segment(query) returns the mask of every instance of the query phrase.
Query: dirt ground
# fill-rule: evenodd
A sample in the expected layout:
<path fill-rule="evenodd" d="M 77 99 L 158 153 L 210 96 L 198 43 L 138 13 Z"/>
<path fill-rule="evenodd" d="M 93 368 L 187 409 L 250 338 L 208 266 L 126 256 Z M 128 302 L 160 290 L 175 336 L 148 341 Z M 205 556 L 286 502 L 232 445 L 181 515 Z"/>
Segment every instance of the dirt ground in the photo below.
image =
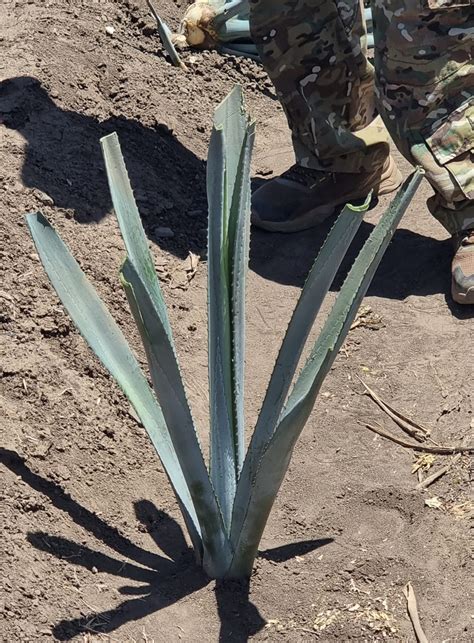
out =
<path fill-rule="evenodd" d="M 391 404 L 432 428 L 433 439 L 442 444 L 473 442 L 473 311 L 452 304 L 449 295 L 450 243 L 444 230 L 430 218 L 425 203 L 431 189 L 424 183 L 395 236 L 364 303 L 372 312 L 350 333 L 302 437 L 262 541 L 262 548 L 251 583 L 212 583 L 194 567 L 175 500 L 150 443 L 126 401 L 78 335 L 48 284 L 25 226 L 24 213 L 39 209 L 54 223 L 143 359 L 116 273 L 125 252 L 112 213 L 98 139 L 117 130 L 164 288 L 193 407 L 206 445 L 207 392 L 206 355 L 206 234 L 205 159 L 213 108 L 238 81 L 259 127 L 253 174 L 266 179 L 292 161 L 284 117 L 263 70 L 255 63 L 213 53 L 186 53 L 190 73 L 175 70 L 163 55 L 144 1 L 14 0 L 0 3 L 0 325 L 0 411 L 2 419 L 1 641 L 289 641 L 415 641 L 402 588 L 411 580 L 416 593 L 421 621 L 430 643 L 472 641 L 472 558 L 468 530 L 473 505 L 469 495 L 469 460 L 461 456 L 445 476 L 425 491 L 415 490 L 414 453 L 371 434 L 360 422 L 378 422 L 396 434 L 398 428 L 363 394 L 358 375 Z M 254 422 L 278 346 L 307 271 L 328 228 L 287 236 L 253 231 L 248 298 L 247 412 L 249 428 Z M 175 27 L 185 2 L 157 1 L 161 14 Z M 369 212 L 354 246 L 360 247 L 388 200 Z M 202 257 L 193 281 L 187 282 L 190 251 Z M 452 460 L 437 456 L 429 474 Z"/>

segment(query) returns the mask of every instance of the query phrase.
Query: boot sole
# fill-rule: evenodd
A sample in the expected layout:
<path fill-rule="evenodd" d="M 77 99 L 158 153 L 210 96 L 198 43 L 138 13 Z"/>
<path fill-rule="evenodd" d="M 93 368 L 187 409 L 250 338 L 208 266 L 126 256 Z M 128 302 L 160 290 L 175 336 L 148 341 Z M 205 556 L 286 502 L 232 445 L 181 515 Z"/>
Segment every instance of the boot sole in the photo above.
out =
<path fill-rule="evenodd" d="M 363 194 L 352 194 L 344 198 L 314 209 L 306 213 L 297 220 L 286 222 L 274 222 L 261 220 L 255 212 L 252 212 L 252 224 L 266 231 L 287 233 L 298 232 L 315 227 L 323 222 L 335 213 L 337 207 L 351 202 L 366 198 L 371 189 L 367 189 Z M 393 159 L 377 187 L 373 188 L 374 192 L 374 197 L 388 194 L 398 189 L 403 181 L 403 178 Z"/>
<path fill-rule="evenodd" d="M 460 290 L 458 286 L 454 280 L 452 282 L 452 297 L 455 302 L 462 305 L 474 305 L 474 287 L 470 287 L 467 291 L 464 290 Z"/>

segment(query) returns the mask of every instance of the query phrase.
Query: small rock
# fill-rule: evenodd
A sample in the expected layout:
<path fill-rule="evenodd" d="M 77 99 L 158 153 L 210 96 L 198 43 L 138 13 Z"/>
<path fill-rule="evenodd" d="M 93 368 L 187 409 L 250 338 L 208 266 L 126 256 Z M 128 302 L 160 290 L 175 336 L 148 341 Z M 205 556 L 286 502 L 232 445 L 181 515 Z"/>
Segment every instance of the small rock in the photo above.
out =
<path fill-rule="evenodd" d="M 70 479 L 70 473 L 68 469 L 65 465 L 59 464 L 56 468 L 56 472 L 59 477 L 63 480 L 65 480 L 65 481 Z"/>
<path fill-rule="evenodd" d="M 168 227 L 156 227 L 155 229 L 154 227 L 154 232 L 155 236 L 163 238 L 170 238 L 174 237 L 174 233 L 173 230 Z"/>
<path fill-rule="evenodd" d="M 91 570 L 93 574 L 97 574 L 98 572 L 98 571 L 97 567 L 93 566 Z"/>
<path fill-rule="evenodd" d="M 115 33 L 115 28 L 113 26 L 109 25 L 105 27 L 105 29 L 106 33 L 111 36 Z"/>
<path fill-rule="evenodd" d="M 437 496 L 433 496 L 432 498 L 425 499 L 424 504 L 429 507 L 435 509 L 439 509 L 443 506 L 441 501 Z"/>
<path fill-rule="evenodd" d="M 42 191 L 36 188 L 32 190 L 32 194 L 39 200 L 43 203 L 47 205 L 54 205 L 54 200 L 49 195 Z"/>
<path fill-rule="evenodd" d="M 31 451 L 31 456 L 40 459 L 45 459 L 50 449 L 51 449 L 52 443 L 48 441 L 44 440 L 39 442 L 32 452 Z"/>

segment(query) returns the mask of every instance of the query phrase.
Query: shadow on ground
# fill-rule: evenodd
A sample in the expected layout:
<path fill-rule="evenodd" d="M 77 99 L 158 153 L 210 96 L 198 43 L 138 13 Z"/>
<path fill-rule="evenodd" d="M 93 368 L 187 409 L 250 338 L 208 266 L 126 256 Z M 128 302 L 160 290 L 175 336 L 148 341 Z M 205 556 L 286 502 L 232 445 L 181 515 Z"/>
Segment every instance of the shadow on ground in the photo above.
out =
<path fill-rule="evenodd" d="M 88 224 L 100 221 L 112 208 L 99 141 L 101 137 L 116 131 L 119 137 L 127 167 L 146 231 L 149 238 L 180 257 L 186 257 L 189 249 L 205 247 L 206 235 L 202 231 L 206 224 L 205 163 L 179 142 L 172 132 L 158 122 L 154 128 L 144 126 L 136 120 L 116 117 L 100 121 L 90 116 L 63 109 L 54 102 L 37 79 L 30 77 L 18 77 L 0 82 L 0 123 L 19 132 L 26 142 L 22 172 L 22 181 L 26 187 L 39 190 L 49 196 L 57 207 L 66 209 L 79 223 Z M 156 229 L 164 226 L 172 229 L 176 236 L 172 239 L 157 237 Z M 32 209 L 36 204 L 32 197 Z"/>
<path fill-rule="evenodd" d="M 428 295 L 447 292 L 450 275 L 450 263 L 452 252 L 449 240 L 439 241 L 402 228 L 397 230 L 386 252 L 369 290 L 369 294 L 388 298 L 403 299 L 410 295 Z M 271 279 L 280 283 L 302 287 L 313 262 L 315 254 L 322 244 L 334 221 L 332 218 L 316 228 L 289 235 L 254 230 L 252 239 L 251 268 L 267 279 Z M 344 277 L 373 228 L 371 224 L 363 222 L 343 262 L 333 285 L 333 289 L 339 290 Z"/>
<path fill-rule="evenodd" d="M 399 228 L 395 233 L 375 274 L 367 294 L 384 298 L 403 300 L 412 295 L 423 296 L 442 294 L 452 314 L 459 319 L 471 319 L 474 315 L 474 306 L 464 306 L 456 304 L 451 297 L 451 263 L 453 251 L 451 239 L 439 240 L 419 234 L 407 229 Z M 288 285 L 302 287 L 319 249 L 323 243 L 335 220 L 331 219 L 318 227 L 299 233 L 288 234 L 270 233 L 253 229 L 250 262 L 250 268 L 266 279 Z M 372 224 L 363 222 L 341 266 L 331 287 L 332 291 L 339 291 L 345 277 L 360 250 L 374 228 Z"/>
<path fill-rule="evenodd" d="M 75 566 L 106 573 L 141 585 L 124 585 L 118 591 L 127 598 L 113 609 L 87 614 L 79 618 L 62 620 L 52 627 L 55 640 L 67 641 L 85 632 L 110 633 L 129 622 L 135 621 L 166 607 L 203 588 L 211 581 L 195 564 L 192 552 L 187 544 L 180 526 L 170 516 L 156 508 L 151 502 L 143 500 L 135 503 L 135 516 L 165 556 L 157 555 L 138 546 L 101 518 L 77 502 L 57 484 L 33 472 L 16 452 L 0 448 L 0 461 L 32 488 L 48 497 L 55 508 L 67 514 L 72 521 L 86 530 L 100 543 L 115 551 L 121 558 L 116 558 L 63 537 L 39 531 L 29 533 L 27 539 L 35 548 Z M 249 581 L 228 581 L 215 582 L 215 594 L 221 625 L 219 642 L 242 643 L 262 629 L 265 623 L 258 610 L 249 600 Z M 260 556 L 278 563 L 309 552 L 332 542 L 330 538 L 294 543 L 262 552 Z"/>
<path fill-rule="evenodd" d="M 56 206 L 68 210 L 78 222 L 85 224 L 99 221 L 111 210 L 111 203 L 99 143 L 100 137 L 117 130 L 147 235 L 153 241 L 181 258 L 187 257 L 190 250 L 202 252 L 206 244 L 206 220 L 205 163 L 183 145 L 169 130 L 158 124 L 153 128 L 146 127 L 137 121 L 125 118 L 111 118 L 101 122 L 89 116 L 66 110 L 57 106 L 36 78 L 19 77 L 0 82 L 0 120 L 6 127 L 19 131 L 26 141 L 22 177 L 25 186 L 38 189 L 50 196 Z M 444 294 L 453 314 L 460 318 L 473 317 L 472 309 L 455 305 L 449 296 L 451 248 L 449 240 L 441 241 L 401 228 L 396 232 L 371 285 L 369 294 L 386 298 L 403 299 L 411 295 Z M 251 249 L 251 268 L 263 277 L 279 283 L 302 286 L 316 254 L 332 224 L 330 220 L 320 227 L 291 235 L 273 234 L 253 229 Z M 361 246 L 374 227 L 364 222 L 331 288 L 338 291 L 343 278 Z M 170 239 L 159 238 L 157 229 L 168 225 L 176 234 Z"/>

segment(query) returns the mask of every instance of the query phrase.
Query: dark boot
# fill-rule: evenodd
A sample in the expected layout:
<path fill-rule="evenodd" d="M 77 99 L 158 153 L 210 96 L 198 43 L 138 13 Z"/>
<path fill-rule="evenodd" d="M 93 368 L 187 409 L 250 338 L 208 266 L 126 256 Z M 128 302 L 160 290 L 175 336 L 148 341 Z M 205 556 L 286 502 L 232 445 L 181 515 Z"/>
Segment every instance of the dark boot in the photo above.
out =
<path fill-rule="evenodd" d="M 396 190 L 402 182 L 402 176 L 393 159 L 390 155 L 382 166 L 380 165 L 370 172 L 350 173 L 330 173 L 295 165 L 280 176 L 269 181 L 255 191 L 252 197 L 252 223 L 256 226 L 270 231 L 295 232 L 316 226 L 334 213 L 339 206 L 366 198 L 372 189 L 375 196 L 386 194 Z"/>

